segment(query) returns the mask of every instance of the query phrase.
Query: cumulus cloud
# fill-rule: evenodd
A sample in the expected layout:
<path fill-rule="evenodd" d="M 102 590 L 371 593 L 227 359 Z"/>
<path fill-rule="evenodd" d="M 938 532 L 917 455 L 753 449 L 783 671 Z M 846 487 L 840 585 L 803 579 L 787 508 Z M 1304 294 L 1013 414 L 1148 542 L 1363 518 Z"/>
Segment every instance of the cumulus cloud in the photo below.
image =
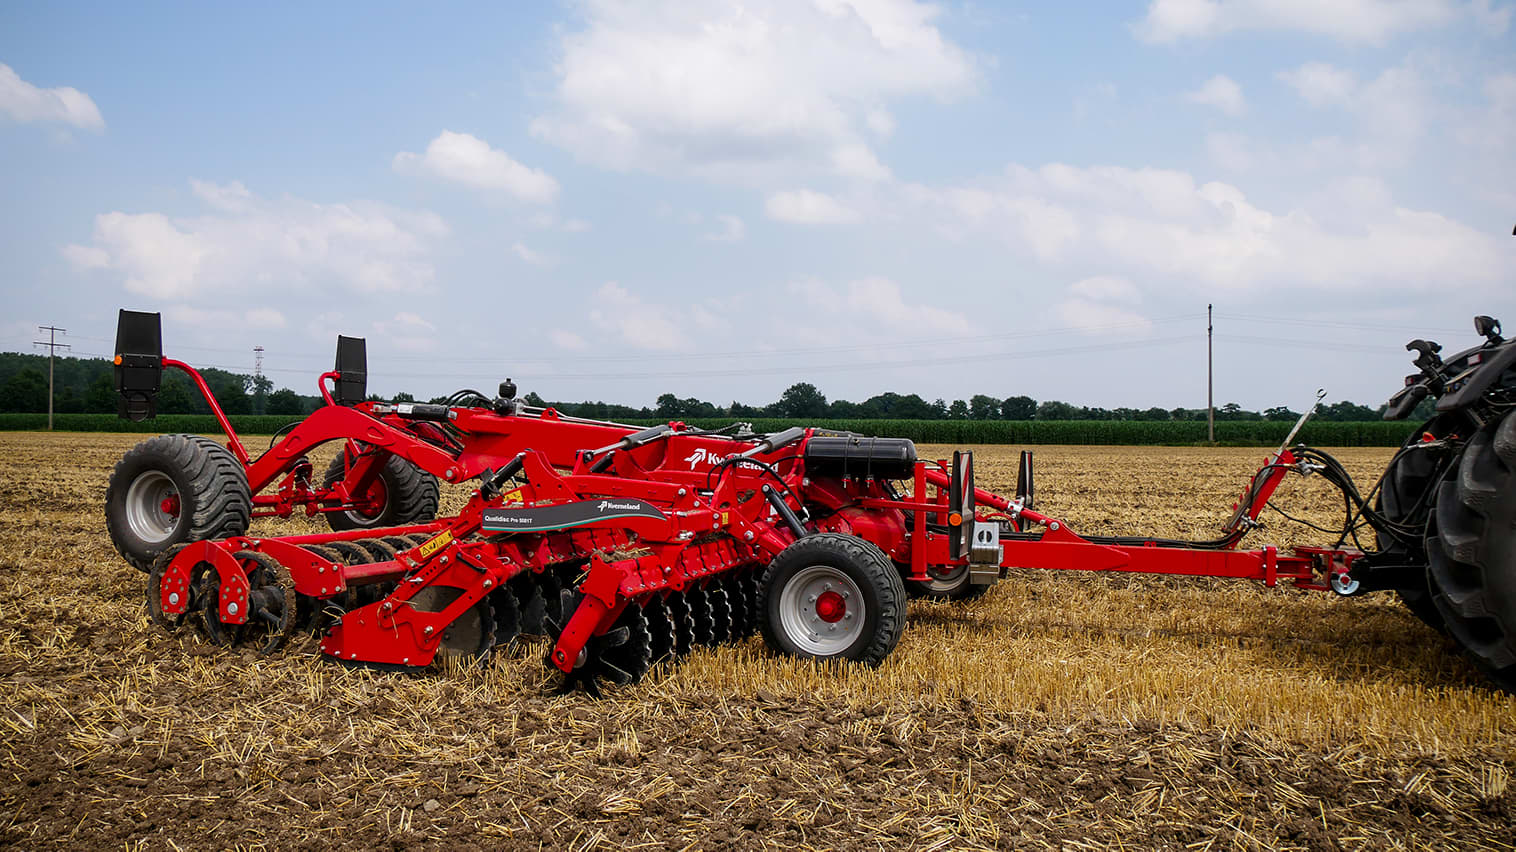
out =
<path fill-rule="evenodd" d="M 97 106 L 90 96 L 72 87 L 40 88 L 24 80 L 8 65 L 0 64 L 0 112 L 19 122 L 44 122 L 65 124 L 76 128 L 98 132 L 104 129 L 105 123 Z"/>
<path fill-rule="evenodd" d="M 552 258 L 530 248 L 521 242 L 517 241 L 511 247 L 511 252 L 524 262 L 536 266 L 550 266 L 553 262 Z"/>
<path fill-rule="evenodd" d="M 407 211 L 371 201 L 325 204 L 289 197 L 265 200 L 238 183 L 221 185 L 194 180 L 192 190 L 208 209 L 200 216 L 172 217 L 158 212 L 130 213 L 115 211 L 96 216 L 91 244 L 65 246 L 62 254 L 80 268 L 118 272 L 128 292 L 157 299 L 188 299 L 196 296 L 327 284 L 362 293 L 426 290 L 431 286 L 435 273 L 426 258 L 434 242 L 448 230 L 442 220 L 430 212 Z"/>
<path fill-rule="evenodd" d="M 850 321 L 860 325 L 859 334 L 904 333 L 919 336 L 924 332 L 952 335 L 964 335 L 974 333 L 974 327 L 961 312 L 945 309 L 932 304 L 907 302 L 899 283 L 883 276 L 870 276 L 849 282 L 840 288 L 816 279 L 807 279 L 793 283 L 789 287 L 790 292 L 812 309 L 814 315 L 827 317 L 835 332 L 836 324 Z M 834 333 L 834 337 L 848 336 Z"/>
<path fill-rule="evenodd" d="M 1317 107 L 1347 103 L 1357 85 L 1357 79 L 1353 73 L 1322 62 L 1307 62 L 1294 69 L 1278 72 L 1277 77 L 1290 86 L 1311 105 Z"/>
<path fill-rule="evenodd" d="M 617 282 L 607 282 L 595 291 L 589 316 L 591 322 L 620 342 L 638 349 L 661 351 L 684 349 L 688 336 L 681 333 L 677 310 L 647 302 Z"/>
<path fill-rule="evenodd" d="M 863 138 L 888 136 L 896 125 L 886 103 L 904 97 L 955 98 L 973 90 L 977 75 L 967 52 L 945 38 L 933 22 L 937 9 L 911 0 L 761 0 L 750 2 L 691 3 L 667 0 L 644 4 L 591 0 L 583 6 L 583 26 L 563 37 L 552 109 L 531 122 L 533 134 L 608 167 L 731 177 L 792 167 L 874 180 L 884 170 Z"/>
<path fill-rule="evenodd" d="M 718 230 L 705 234 L 704 238 L 709 241 L 722 242 L 737 242 L 742 240 L 746 233 L 746 226 L 742 219 L 734 215 L 728 214 L 718 214 L 714 217 Z"/>
<path fill-rule="evenodd" d="M 1106 334 L 1111 332 L 1133 335 L 1145 334 L 1152 328 L 1151 322 L 1135 308 L 1142 301 L 1140 292 L 1132 282 L 1120 276 L 1094 276 L 1077 281 L 1068 288 L 1068 297 L 1056 304 L 1053 309 L 1054 316 L 1063 324 L 1089 334 Z"/>
<path fill-rule="evenodd" d="M 765 210 L 768 216 L 774 220 L 795 224 L 846 224 L 859 221 L 861 214 L 829 195 L 807 189 L 783 191 L 770 195 L 765 204 Z"/>
<path fill-rule="evenodd" d="M 431 141 L 423 154 L 404 152 L 396 154 L 391 163 L 396 172 L 410 174 L 425 174 L 484 190 L 501 192 L 523 201 L 534 203 L 549 203 L 555 199 L 559 191 L 559 183 L 546 172 L 523 165 L 503 151 L 491 147 L 486 141 L 472 135 L 445 130 Z"/>
<path fill-rule="evenodd" d="M 907 199 L 917 217 L 961 234 L 987 236 L 1018 252 L 1030 252 L 1049 266 L 1101 263 L 1185 288 L 1200 285 L 1239 290 L 1269 287 L 1427 291 L 1450 279 L 1472 286 L 1498 286 L 1504 274 L 1504 246 L 1493 236 L 1437 213 L 1396 206 L 1381 181 L 1346 181 L 1329 185 L 1307 202 L 1290 209 L 1270 210 L 1249 199 L 1239 188 L 1222 182 L 1197 182 L 1188 172 L 1106 166 L 1086 167 L 1052 164 L 1035 169 L 1013 165 L 1001 176 L 948 187 L 910 186 Z M 1371 188 L 1378 193 L 1370 203 L 1358 203 Z M 1346 218 L 1341 212 L 1349 203 L 1356 214 Z"/>
<path fill-rule="evenodd" d="M 1213 107 L 1229 115 L 1238 116 L 1246 111 L 1246 102 L 1240 85 L 1226 75 L 1219 74 L 1210 78 L 1197 90 L 1186 94 L 1185 99 L 1191 102 Z"/>
<path fill-rule="evenodd" d="M 1298 2 L 1294 0 L 1151 0 L 1145 15 L 1134 27 L 1137 36 L 1149 42 L 1170 43 L 1186 39 L 1215 37 L 1238 31 L 1293 31 L 1317 34 L 1352 43 L 1382 43 L 1393 35 L 1445 26 L 1462 19 L 1471 21 L 1478 29 L 1493 35 L 1504 33 L 1509 23 L 1509 8 L 1495 9 L 1485 0 L 1464 3 L 1457 0 L 1340 0 L 1330 3 Z"/>

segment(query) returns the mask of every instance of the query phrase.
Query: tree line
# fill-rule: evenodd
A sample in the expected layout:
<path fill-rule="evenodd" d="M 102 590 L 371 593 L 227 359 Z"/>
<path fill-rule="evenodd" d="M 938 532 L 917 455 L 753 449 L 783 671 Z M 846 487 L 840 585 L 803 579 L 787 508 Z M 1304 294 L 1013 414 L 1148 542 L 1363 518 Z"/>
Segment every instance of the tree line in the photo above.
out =
<path fill-rule="evenodd" d="M 1105 408 L 1073 405 L 1059 400 L 1039 401 L 1023 394 L 1005 397 L 983 394 L 950 401 L 939 398 L 929 401 L 917 394 L 880 393 L 858 403 L 844 399 L 830 400 L 811 382 L 792 384 L 771 404 L 756 406 L 733 401 L 725 406 L 669 393 L 658 396 L 653 405 L 640 407 L 594 401 L 549 401 L 534 393 L 525 394 L 527 404 L 554 408 L 565 414 L 586 418 L 679 420 L 713 418 L 776 418 L 1016 421 L 1189 421 L 1206 419 L 1206 408 Z M 209 368 L 200 371 L 226 413 L 303 416 L 321 404 L 321 398 L 275 387 L 270 379 Z M 107 360 L 65 357 L 54 360 L 54 410 L 60 413 L 115 413 L 117 402 L 111 363 Z M 31 413 L 47 411 L 47 356 L 23 353 L 0 353 L 0 413 Z M 209 414 L 209 408 L 186 376 L 178 371 L 165 371 L 157 408 L 163 414 Z M 1283 406 L 1253 412 L 1229 402 L 1214 411 L 1217 421 L 1292 421 L 1300 414 Z M 1328 421 L 1363 421 L 1379 419 L 1382 410 L 1344 401 L 1321 407 L 1316 418 Z M 393 401 L 417 401 L 409 392 L 391 396 Z M 428 401 L 446 404 L 448 397 L 435 397 Z"/>

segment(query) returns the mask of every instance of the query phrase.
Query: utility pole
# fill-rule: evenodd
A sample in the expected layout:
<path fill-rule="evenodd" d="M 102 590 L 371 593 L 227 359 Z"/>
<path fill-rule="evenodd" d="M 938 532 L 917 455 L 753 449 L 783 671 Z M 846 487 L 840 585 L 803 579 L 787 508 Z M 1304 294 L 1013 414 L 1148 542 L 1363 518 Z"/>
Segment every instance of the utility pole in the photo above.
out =
<path fill-rule="evenodd" d="M 48 347 L 49 360 L 48 385 L 48 431 L 53 430 L 53 420 L 54 410 L 53 406 L 54 392 L 54 355 L 57 348 L 68 349 L 72 348 L 67 344 L 56 343 L 56 335 L 60 333 L 66 333 L 66 329 L 49 326 L 38 326 L 39 333 L 48 331 L 50 339 L 46 342 L 34 341 L 35 345 Z"/>
<path fill-rule="evenodd" d="M 263 395 L 262 372 L 263 366 L 264 346 L 257 345 L 252 348 L 255 355 L 255 369 L 253 395 L 255 414 L 261 415 L 265 413 L 266 400 Z"/>
<path fill-rule="evenodd" d="M 1213 361 L 1212 354 L 1213 346 L 1212 305 L 1208 303 L 1207 314 L 1207 373 L 1208 395 L 1208 411 L 1207 415 L 1208 429 L 1208 442 L 1215 443 L 1214 430 L 1213 372 Z"/>

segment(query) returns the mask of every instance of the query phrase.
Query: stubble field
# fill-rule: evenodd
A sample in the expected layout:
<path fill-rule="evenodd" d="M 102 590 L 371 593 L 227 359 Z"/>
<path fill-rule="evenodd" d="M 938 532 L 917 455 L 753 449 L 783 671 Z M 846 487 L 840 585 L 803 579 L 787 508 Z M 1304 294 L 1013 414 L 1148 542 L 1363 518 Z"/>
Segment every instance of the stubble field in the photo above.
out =
<path fill-rule="evenodd" d="M 1347 600 L 1235 582 L 1020 572 L 969 605 L 913 602 L 905 639 L 880 669 L 823 668 L 770 656 L 758 640 L 692 656 L 605 700 L 548 695 L 539 644 L 502 647 L 488 666 L 405 677 L 347 670 L 319 658 L 310 639 L 272 659 L 214 649 L 191 634 L 170 636 L 149 625 L 142 608 L 144 579 L 111 550 L 101 510 L 111 465 L 142 436 L 0 433 L 0 842 L 18 847 L 247 848 L 482 846 L 496 848 L 1511 848 L 1516 839 L 1516 699 L 1489 691 L 1444 640 L 1385 595 Z M 1211 538 L 1264 451 L 1253 449 L 1037 447 L 1039 504 L 1081 532 Z M 1278 498 L 1317 523 L 1338 526 L 1341 508 L 1319 480 L 1292 481 Z M 975 458 L 980 485 L 1009 490 L 1014 478 L 1015 448 L 979 447 Z M 1342 450 L 1339 455 L 1361 484 L 1372 483 L 1390 450 Z M 1249 544 L 1327 542 L 1276 517 Z M 313 527 L 299 521 L 254 523 L 265 534 Z M 445 492 L 445 512 L 464 499 Z"/>

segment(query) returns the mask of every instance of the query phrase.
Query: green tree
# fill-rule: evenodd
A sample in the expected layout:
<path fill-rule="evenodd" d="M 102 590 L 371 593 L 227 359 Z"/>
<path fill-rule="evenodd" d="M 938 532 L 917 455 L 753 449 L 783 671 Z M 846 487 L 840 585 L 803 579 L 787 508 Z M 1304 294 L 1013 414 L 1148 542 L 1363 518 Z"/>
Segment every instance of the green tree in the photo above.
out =
<path fill-rule="evenodd" d="M 299 396 L 292 390 L 285 388 L 281 388 L 270 395 L 267 401 L 267 413 L 273 415 L 299 415 L 303 413 L 303 408 Z"/>
<path fill-rule="evenodd" d="M 959 399 L 952 402 L 948 409 L 948 419 L 964 420 L 969 418 L 969 408 L 967 403 L 963 400 Z"/>
<path fill-rule="evenodd" d="M 157 400 L 157 412 L 167 414 L 184 414 L 193 413 L 195 409 L 195 402 L 191 397 L 188 389 L 184 383 L 165 381 L 162 385 Z"/>
<path fill-rule="evenodd" d="M 1008 420 L 1031 420 L 1036 416 L 1038 405 L 1036 400 L 1028 396 L 1021 395 L 1010 397 L 1004 400 L 1001 406 L 1001 418 Z"/>
<path fill-rule="evenodd" d="M 87 411 L 93 413 L 115 413 L 117 409 L 117 402 L 119 395 L 115 388 L 113 375 L 109 373 L 102 373 L 91 382 L 85 397 L 85 406 Z"/>
<path fill-rule="evenodd" d="M 1001 405 L 998 399 L 982 394 L 973 395 L 968 403 L 969 417 L 975 420 L 990 420 L 999 419 L 1001 415 Z"/>
<path fill-rule="evenodd" d="M 793 385 L 785 390 L 776 404 L 779 416 L 799 418 L 825 417 L 827 413 L 827 399 L 813 384 L 802 382 Z"/>
<path fill-rule="evenodd" d="M 1293 421 L 1299 418 L 1300 414 L 1285 406 L 1278 406 L 1266 409 L 1263 413 L 1263 419 L 1270 421 Z"/>
<path fill-rule="evenodd" d="M 1040 421 L 1049 420 L 1071 420 L 1076 418 L 1079 410 L 1074 406 L 1065 402 L 1053 400 L 1054 401 L 1045 401 L 1038 405 L 1035 419 Z"/>
<path fill-rule="evenodd" d="M 12 375 L 0 387 L 0 410 L 8 412 L 33 413 L 47 411 L 47 379 L 41 372 L 30 368 L 26 368 Z"/>
<path fill-rule="evenodd" d="M 416 401 L 414 396 L 412 394 L 405 392 L 399 392 L 394 395 L 392 401 L 397 403 L 402 402 L 408 402 L 412 403 Z"/>

